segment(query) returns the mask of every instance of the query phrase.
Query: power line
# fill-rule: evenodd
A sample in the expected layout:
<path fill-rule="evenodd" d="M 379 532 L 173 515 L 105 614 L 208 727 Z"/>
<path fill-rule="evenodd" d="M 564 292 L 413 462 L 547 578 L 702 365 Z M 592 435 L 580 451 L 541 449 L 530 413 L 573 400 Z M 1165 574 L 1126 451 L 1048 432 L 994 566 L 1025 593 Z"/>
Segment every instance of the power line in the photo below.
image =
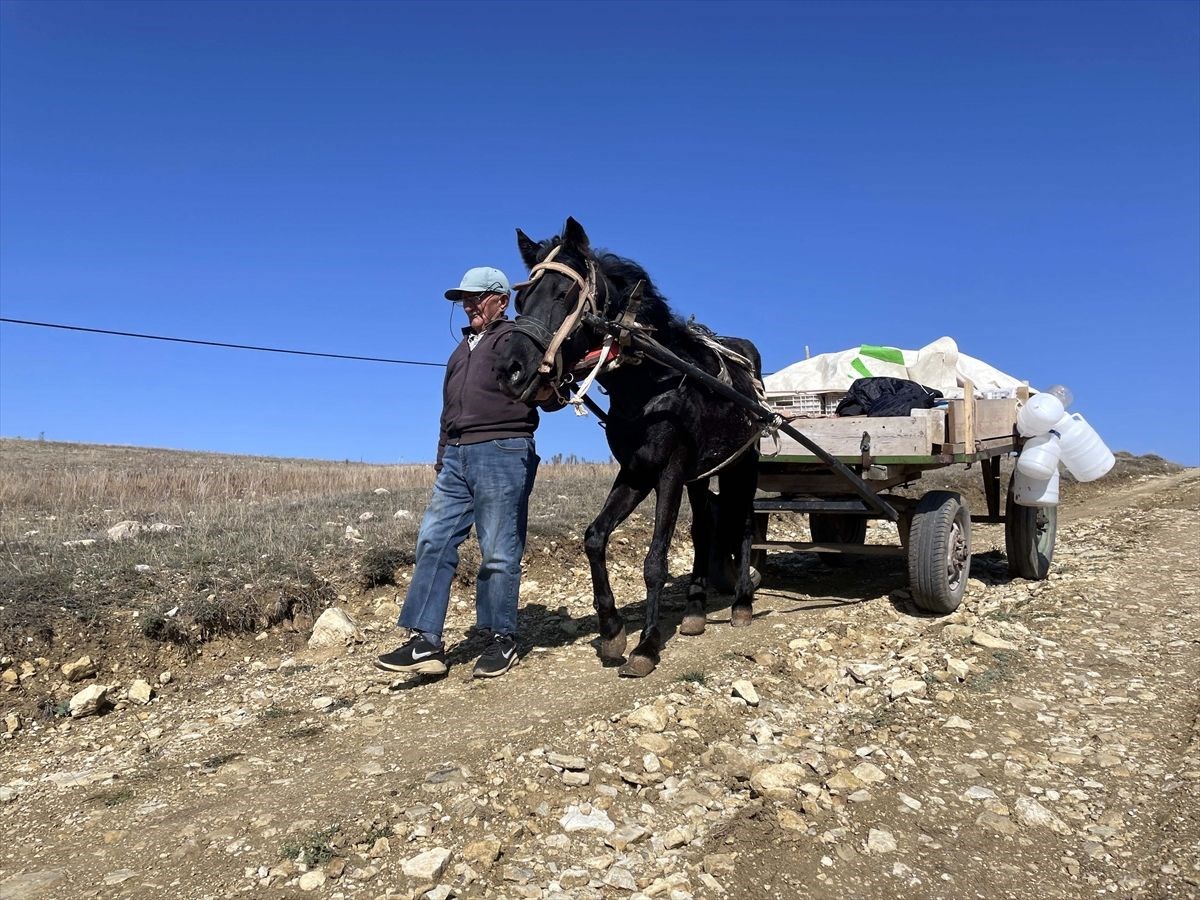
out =
<path fill-rule="evenodd" d="M 0 322 L 6 323 L 90 333 L 205 346 L 314 357 L 431 367 L 445 367 L 444 363 L 373 357 L 278 348 L 138 333 L 92 328 L 62 324 L 0 317 Z"/>

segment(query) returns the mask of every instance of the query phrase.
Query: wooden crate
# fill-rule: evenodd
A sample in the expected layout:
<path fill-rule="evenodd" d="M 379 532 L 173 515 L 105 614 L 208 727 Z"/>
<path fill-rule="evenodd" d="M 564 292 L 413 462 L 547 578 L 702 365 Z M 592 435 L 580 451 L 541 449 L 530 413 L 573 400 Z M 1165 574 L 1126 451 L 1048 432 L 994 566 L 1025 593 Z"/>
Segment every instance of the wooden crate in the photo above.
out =
<path fill-rule="evenodd" d="M 946 432 L 948 444 L 972 444 L 977 441 L 1011 436 L 1016 423 L 1017 399 L 975 399 L 969 411 L 965 400 L 949 400 Z"/>
<path fill-rule="evenodd" d="M 856 457 L 861 455 L 861 443 L 864 432 L 870 435 L 870 454 L 875 457 L 924 457 L 934 453 L 934 446 L 946 442 L 946 411 L 942 409 L 915 410 L 907 417 L 870 417 L 864 416 L 818 419 L 801 419 L 790 424 L 833 456 Z M 789 436 L 779 433 L 779 456 L 814 457 L 810 450 Z M 760 451 L 767 456 L 774 454 L 775 444 L 769 437 L 760 442 Z"/>
<path fill-rule="evenodd" d="M 819 419 L 798 419 L 790 423 L 830 454 L 837 457 L 860 457 L 863 432 L 870 435 L 870 455 L 878 459 L 884 457 L 909 459 L 981 452 L 1011 442 L 1015 446 L 1016 416 L 1018 405 L 1028 400 L 1028 386 L 1018 388 L 1016 399 L 976 399 L 972 381 L 963 380 L 964 399 L 950 400 L 946 407 L 926 410 L 914 409 L 908 417 L 871 417 L 863 416 Z M 810 450 L 789 436 L 779 433 L 778 448 L 772 439 L 762 439 L 759 448 L 765 457 L 803 457 L 805 461 L 817 458 Z M 780 407 L 779 412 L 786 418 L 795 411 Z"/>

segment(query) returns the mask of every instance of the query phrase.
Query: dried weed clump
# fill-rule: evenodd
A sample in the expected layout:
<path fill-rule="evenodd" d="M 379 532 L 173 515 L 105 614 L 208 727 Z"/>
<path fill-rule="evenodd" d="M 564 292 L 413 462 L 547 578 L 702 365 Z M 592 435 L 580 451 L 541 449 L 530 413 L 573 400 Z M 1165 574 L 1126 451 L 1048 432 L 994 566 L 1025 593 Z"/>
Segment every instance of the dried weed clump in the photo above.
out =
<path fill-rule="evenodd" d="M 396 570 L 404 566 L 412 565 L 415 561 L 415 551 L 411 548 L 381 547 L 371 549 L 365 552 L 359 566 L 359 583 L 363 590 L 379 586 L 396 584 L 395 576 Z"/>

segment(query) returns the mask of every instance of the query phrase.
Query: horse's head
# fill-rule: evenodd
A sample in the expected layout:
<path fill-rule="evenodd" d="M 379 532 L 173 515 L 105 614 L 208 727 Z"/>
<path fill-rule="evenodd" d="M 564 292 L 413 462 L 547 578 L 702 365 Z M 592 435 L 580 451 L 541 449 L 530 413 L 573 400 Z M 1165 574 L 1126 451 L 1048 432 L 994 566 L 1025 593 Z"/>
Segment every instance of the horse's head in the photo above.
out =
<path fill-rule="evenodd" d="M 496 366 L 496 373 L 501 390 L 514 398 L 526 402 L 539 402 L 548 398 L 590 348 L 592 334 L 583 317 L 598 309 L 597 278 L 601 279 L 586 233 L 576 220 L 568 218 L 561 237 L 535 242 L 517 229 L 518 249 L 530 273 L 530 279 L 516 288 L 516 327 Z"/>

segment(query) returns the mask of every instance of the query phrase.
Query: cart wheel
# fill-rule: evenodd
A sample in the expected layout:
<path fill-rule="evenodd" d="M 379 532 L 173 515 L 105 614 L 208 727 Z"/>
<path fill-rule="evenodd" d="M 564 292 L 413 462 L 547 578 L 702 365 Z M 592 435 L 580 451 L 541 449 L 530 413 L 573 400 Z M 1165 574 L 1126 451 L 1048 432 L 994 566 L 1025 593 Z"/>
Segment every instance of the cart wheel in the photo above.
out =
<path fill-rule="evenodd" d="M 920 608 L 929 612 L 948 614 L 958 607 L 964 595 L 969 574 L 971 557 L 969 512 L 960 494 L 946 491 L 931 491 L 921 498 L 914 513 L 908 544 L 908 562 L 910 585 L 914 600 Z"/>
<path fill-rule="evenodd" d="M 769 518 L 769 513 L 753 513 L 754 542 L 766 541 L 767 537 Z M 750 565 L 760 572 L 764 569 L 766 558 L 767 550 L 752 550 L 750 556 Z"/>
<path fill-rule="evenodd" d="M 1009 572 L 1014 576 L 1032 580 L 1044 580 L 1048 575 L 1056 541 L 1057 506 L 1031 507 L 1015 504 L 1012 487 L 1010 482 L 1005 511 L 1005 527 L 1006 551 Z"/>
<path fill-rule="evenodd" d="M 864 544 L 867 530 L 867 519 L 863 517 L 822 513 L 809 513 L 810 532 L 814 543 Z M 844 566 L 852 561 L 846 553 L 817 553 L 823 563 L 832 567 Z"/>

